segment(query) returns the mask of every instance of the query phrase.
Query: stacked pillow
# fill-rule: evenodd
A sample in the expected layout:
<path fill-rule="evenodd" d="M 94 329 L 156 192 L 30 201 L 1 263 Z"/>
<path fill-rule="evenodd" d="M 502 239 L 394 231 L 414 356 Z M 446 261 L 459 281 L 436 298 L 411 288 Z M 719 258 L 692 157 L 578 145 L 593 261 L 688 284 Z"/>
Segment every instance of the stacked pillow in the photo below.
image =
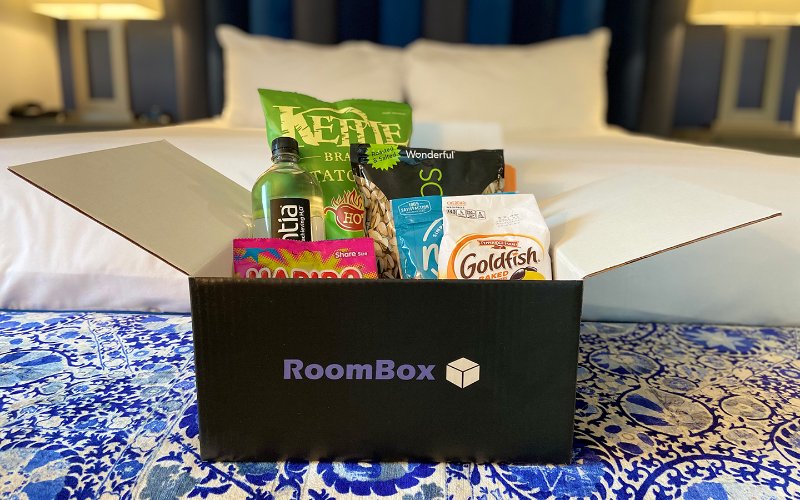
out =
<path fill-rule="evenodd" d="M 246 34 L 234 27 L 222 25 L 217 30 L 225 66 L 225 105 L 222 116 L 228 125 L 234 127 L 264 127 L 264 121 L 256 88 L 269 88 L 299 92 L 332 101 L 355 97 L 389 100 L 407 100 L 413 108 L 415 120 L 430 121 L 496 122 L 500 124 L 507 139 L 521 139 L 533 135 L 594 132 L 605 128 L 606 97 L 606 64 L 610 34 L 604 27 L 587 35 L 567 37 L 531 45 L 483 46 L 418 40 L 403 50 L 362 41 L 327 46 Z"/>
<path fill-rule="evenodd" d="M 325 101 L 336 101 L 351 98 L 361 98 L 396 101 L 403 101 L 402 74 L 403 49 L 381 46 L 367 41 L 354 41 L 333 45 L 322 45 L 292 40 L 250 35 L 232 26 L 220 25 L 215 32 L 223 50 L 225 102 L 222 117 L 230 127 L 251 127 L 264 128 L 265 124 L 257 89 L 266 88 L 304 93 Z"/>
<path fill-rule="evenodd" d="M 506 140 L 524 139 L 526 135 L 539 135 L 551 133 L 579 133 L 596 131 L 605 128 L 606 102 L 606 62 L 610 35 L 608 29 L 599 29 L 588 35 L 568 37 L 526 46 L 481 46 L 420 40 L 410 45 L 405 55 L 405 90 L 416 119 L 428 121 L 487 121 L 501 123 Z"/>

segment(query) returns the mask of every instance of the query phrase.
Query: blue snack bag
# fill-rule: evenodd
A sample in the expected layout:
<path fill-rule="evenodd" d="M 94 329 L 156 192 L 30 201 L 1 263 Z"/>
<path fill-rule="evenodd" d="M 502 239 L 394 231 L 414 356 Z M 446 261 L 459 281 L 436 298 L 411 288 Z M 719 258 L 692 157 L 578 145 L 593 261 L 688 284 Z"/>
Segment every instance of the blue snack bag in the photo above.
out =
<path fill-rule="evenodd" d="M 443 229 L 442 196 L 426 196 L 423 197 L 399 198 L 391 200 L 391 206 L 395 228 L 400 263 L 401 275 L 402 279 L 438 279 L 438 264 L 439 246 L 442 239 Z"/>

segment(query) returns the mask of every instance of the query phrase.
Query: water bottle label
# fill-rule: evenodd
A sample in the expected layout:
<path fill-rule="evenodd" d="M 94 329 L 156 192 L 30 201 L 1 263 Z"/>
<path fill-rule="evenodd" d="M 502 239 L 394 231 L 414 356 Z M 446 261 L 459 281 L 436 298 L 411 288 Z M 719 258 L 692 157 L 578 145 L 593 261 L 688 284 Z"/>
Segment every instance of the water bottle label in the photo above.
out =
<path fill-rule="evenodd" d="M 271 237 L 291 240 L 308 241 L 312 240 L 311 226 L 310 205 L 309 200 L 302 198 L 275 198 L 270 201 L 270 219 Z"/>

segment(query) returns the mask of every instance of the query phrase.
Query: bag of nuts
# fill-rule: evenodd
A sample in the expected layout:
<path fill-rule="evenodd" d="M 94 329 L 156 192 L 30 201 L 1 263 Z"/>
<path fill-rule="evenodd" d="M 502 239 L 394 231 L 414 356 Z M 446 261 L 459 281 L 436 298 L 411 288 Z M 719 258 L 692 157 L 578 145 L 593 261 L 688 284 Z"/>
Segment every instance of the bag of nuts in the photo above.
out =
<path fill-rule="evenodd" d="M 438 254 L 443 232 L 442 197 L 438 196 L 428 196 L 427 197 L 397 198 L 390 201 L 391 205 L 400 261 L 400 269 L 403 279 L 438 279 Z"/>
<path fill-rule="evenodd" d="M 355 180 L 364 198 L 366 234 L 374 240 L 380 278 L 401 278 L 397 244 L 390 200 L 417 196 L 490 194 L 503 191 L 504 159 L 502 150 L 482 150 L 466 152 L 462 151 L 413 148 L 391 144 L 351 144 L 350 159 Z"/>

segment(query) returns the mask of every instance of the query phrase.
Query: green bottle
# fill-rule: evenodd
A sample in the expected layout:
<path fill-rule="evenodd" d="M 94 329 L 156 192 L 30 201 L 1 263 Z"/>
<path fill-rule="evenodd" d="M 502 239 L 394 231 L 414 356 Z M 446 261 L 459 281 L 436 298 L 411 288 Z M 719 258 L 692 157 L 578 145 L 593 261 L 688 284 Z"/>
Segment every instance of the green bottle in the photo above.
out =
<path fill-rule="evenodd" d="M 314 176 L 299 167 L 299 148 L 296 140 L 289 137 L 279 137 L 272 141 L 272 166 L 259 177 L 252 190 L 254 237 L 277 238 L 306 241 L 319 241 L 325 239 L 322 189 Z"/>

